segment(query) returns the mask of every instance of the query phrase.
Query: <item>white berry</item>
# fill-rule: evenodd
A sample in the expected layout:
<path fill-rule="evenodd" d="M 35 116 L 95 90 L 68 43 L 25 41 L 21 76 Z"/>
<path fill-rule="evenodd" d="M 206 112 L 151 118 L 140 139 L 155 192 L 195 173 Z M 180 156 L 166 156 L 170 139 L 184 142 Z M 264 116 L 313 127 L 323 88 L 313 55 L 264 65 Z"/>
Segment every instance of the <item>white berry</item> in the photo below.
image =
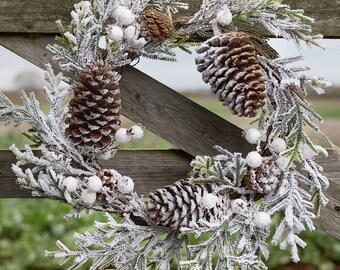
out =
<path fill-rule="evenodd" d="M 203 207 L 204 208 L 211 209 L 215 207 L 219 201 L 219 199 L 215 194 L 211 193 L 206 193 L 208 194 L 204 194 L 203 198 L 202 196 L 201 204 Z"/>
<path fill-rule="evenodd" d="M 225 7 L 219 11 L 218 12 L 216 16 L 216 19 L 218 23 L 222 26 L 227 26 L 231 24 L 232 20 L 232 14 L 230 10 L 227 6 L 223 6 Z"/>
<path fill-rule="evenodd" d="M 254 225 L 260 228 L 264 228 L 268 227 L 271 223 L 271 218 L 269 214 L 265 212 L 259 212 L 254 215 L 253 223 L 256 224 Z"/>
<path fill-rule="evenodd" d="M 124 37 L 126 40 L 130 40 L 134 39 L 134 38 L 136 34 L 136 28 L 133 26 L 131 25 L 127 27 L 124 31 Z"/>
<path fill-rule="evenodd" d="M 281 171 L 285 171 L 288 164 L 290 160 L 290 158 L 288 157 L 283 156 L 279 157 L 276 161 L 276 164 Z"/>
<path fill-rule="evenodd" d="M 236 214 L 240 214 L 241 213 L 247 208 L 247 204 L 244 200 L 240 199 L 236 199 L 232 201 L 231 202 L 231 209 L 232 213 Z"/>
<path fill-rule="evenodd" d="M 118 191 L 124 194 L 128 194 L 132 192 L 133 192 L 134 188 L 134 184 L 133 180 L 129 177 L 125 176 L 121 177 L 120 177 L 117 182 L 117 187 Z"/>
<path fill-rule="evenodd" d="M 124 33 L 122 28 L 119 27 L 114 25 L 112 25 L 108 27 L 108 32 L 107 30 L 108 36 L 111 40 L 112 40 L 117 42 L 122 40 L 123 38 Z"/>
<path fill-rule="evenodd" d="M 127 129 L 125 128 L 120 128 L 120 130 L 119 128 L 115 134 L 115 140 L 119 143 L 123 144 L 129 142 L 131 138 L 131 137 L 128 133 Z"/>
<path fill-rule="evenodd" d="M 284 140 L 281 138 L 277 138 L 273 140 L 270 145 L 270 150 L 276 153 L 280 153 L 286 150 L 287 145 L 286 144 L 285 140 Z"/>
<path fill-rule="evenodd" d="M 123 6 L 120 6 L 114 10 L 112 15 L 117 21 L 123 25 L 129 25 L 133 23 L 135 19 L 135 17 L 133 13 L 127 8 Z"/>
<path fill-rule="evenodd" d="M 246 158 L 246 162 L 248 165 L 249 166 L 253 168 L 257 168 L 261 166 L 263 159 L 261 155 L 257 152 L 255 151 L 249 152 Z"/>
<path fill-rule="evenodd" d="M 70 177 L 66 177 L 63 181 L 63 184 L 68 192 L 73 193 L 71 192 L 75 192 L 78 186 L 78 180 L 76 178 L 69 176 Z"/>
<path fill-rule="evenodd" d="M 134 140 L 139 140 L 143 138 L 144 134 L 144 130 L 141 126 L 137 125 L 135 125 L 130 128 L 130 130 L 131 138 Z"/>
<path fill-rule="evenodd" d="M 245 139 L 251 144 L 257 144 L 261 137 L 261 135 L 260 131 L 254 128 L 250 129 L 248 129 L 245 133 Z"/>
<path fill-rule="evenodd" d="M 300 153 L 303 160 L 304 158 L 304 160 L 313 158 L 317 153 L 312 150 L 307 144 L 302 144 L 304 145 L 300 146 Z"/>
<path fill-rule="evenodd" d="M 88 182 L 87 186 L 90 191 L 95 192 L 99 192 L 101 190 L 102 186 L 102 182 L 100 178 L 101 177 L 99 177 L 95 175 L 93 176 L 92 176 L 88 178 Z"/>
<path fill-rule="evenodd" d="M 97 195 L 96 194 L 96 193 L 88 189 L 87 189 L 83 190 L 83 191 L 81 195 L 81 199 L 84 203 L 89 205 L 93 204 L 96 200 Z"/>

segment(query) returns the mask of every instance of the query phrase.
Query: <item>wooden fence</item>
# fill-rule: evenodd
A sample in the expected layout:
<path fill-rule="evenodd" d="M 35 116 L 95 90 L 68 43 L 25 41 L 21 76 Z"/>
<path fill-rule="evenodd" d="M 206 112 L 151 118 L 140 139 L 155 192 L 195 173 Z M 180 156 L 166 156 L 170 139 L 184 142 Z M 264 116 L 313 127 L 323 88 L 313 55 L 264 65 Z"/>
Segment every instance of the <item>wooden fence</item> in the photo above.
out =
<path fill-rule="evenodd" d="M 103 163 L 105 167 L 114 168 L 136 180 L 137 192 L 146 194 L 151 191 L 185 177 L 190 169 L 189 163 L 193 156 L 200 154 L 212 155 L 216 154 L 213 149 L 213 145 L 220 145 L 234 152 L 248 153 L 252 148 L 241 136 L 243 130 L 221 118 L 138 70 L 129 66 L 124 69 L 120 86 L 122 94 L 122 113 L 132 121 L 144 123 L 145 127 L 182 150 L 121 150 L 113 160 Z M 54 42 L 54 36 L 58 33 L 54 21 L 61 18 L 64 22 L 69 22 L 69 14 L 73 6 L 79 0 L 1 0 L 0 5 L 0 44 L 16 54 L 42 68 L 47 63 L 52 61 L 45 47 L 49 44 Z M 326 193 L 331 202 L 322 211 L 321 218 L 316 222 L 319 228 L 340 239 L 340 163 L 339 156 L 331 150 L 330 155 L 327 159 L 319 157 L 318 162 L 324 167 L 326 176 L 330 179 L 331 186 Z M 284 2 L 290 4 L 294 8 L 305 8 L 306 14 L 316 18 L 314 30 L 329 38 L 340 38 L 340 1 L 328 0 L 302 0 L 298 1 L 290 0 Z M 20 190 L 15 181 L 15 177 L 11 170 L 11 164 L 16 161 L 14 156 L 10 151 L 2 150 L 0 154 L 0 198 L 18 198 L 31 197 L 28 192 Z M 192 8 L 181 15 L 189 15 L 199 8 L 201 1 L 187 0 Z M 258 30 L 264 34 L 263 28 Z M 54 65 L 54 69 L 58 70 L 58 66 Z"/>

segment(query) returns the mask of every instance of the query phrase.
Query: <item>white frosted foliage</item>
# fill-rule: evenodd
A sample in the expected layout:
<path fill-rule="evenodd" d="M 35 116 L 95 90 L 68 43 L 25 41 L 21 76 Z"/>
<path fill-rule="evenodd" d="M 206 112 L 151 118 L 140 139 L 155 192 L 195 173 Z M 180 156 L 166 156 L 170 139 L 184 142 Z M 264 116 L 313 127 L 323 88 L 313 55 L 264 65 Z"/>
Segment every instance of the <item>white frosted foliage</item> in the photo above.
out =
<path fill-rule="evenodd" d="M 257 152 L 255 151 L 249 152 L 246 158 L 246 162 L 248 165 L 249 166 L 253 168 L 257 168 L 261 166 L 263 159 L 261 155 Z"/>
<path fill-rule="evenodd" d="M 276 160 L 276 164 L 281 171 L 285 171 L 290 159 L 289 157 L 282 156 L 280 157 Z"/>
<path fill-rule="evenodd" d="M 265 212 L 259 212 L 254 215 L 253 223 L 256 224 L 254 225 L 260 228 L 264 228 L 268 227 L 271 223 L 271 218 L 269 214 Z"/>
<path fill-rule="evenodd" d="M 120 128 L 120 130 L 119 128 L 115 134 L 115 140 L 119 143 L 123 144 L 129 142 L 131 138 L 132 137 L 128 134 L 128 130 L 125 128 Z"/>
<path fill-rule="evenodd" d="M 117 42 L 122 40 L 124 35 L 124 33 L 123 29 L 117 26 L 113 25 L 112 25 L 108 27 L 108 32 L 107 30 L 108 36 L 111 40 L 112 40 Z"/>
<path fill-rule="evenodd" d="M 231 209 L 232 213 L 239 214 L 243 212 L 247 207 L 247 203 L 244 200 L 240 199 L 236 199 L 232 201 L 231 202 Z"/>
<path fill-rule="evenodd" d="M 245 139 L 251 144 L 257 144 L 261 137 L 261 134 L 259 130 L 254 128 L 250 128 L 252 129 L 248 129 L 245 133 Z"/>
<path fill-rule="evenodd" d="M 102 186 L 102 182 L 100 178 L 101 177 L 99 177 L 95 175 L 90 177 L 89 177 L 87 186 L 90 191 L 95 192 L 99 192 L 101 190 Z"/>
<path fill-rule="evenodd" d="M 304 160 L 313 158 L 317 153 L 312 150 L 307 144 L 303 144 L 300 148 L 300 153 L 303 160 L 304 158 Z"/>
<path fill-rule="evenodd" d="M 273 140 L 270 145 L 270 150 L 276 153 L 280 153 L 286 150 L 287 145 L 286 144 L 285 140 L 281 138 L 277 138 Z"/>
<path fill-rule="evenodd" d="M 75 192 L 78 186 L 78 180 L 75 178 L 71 176 L 68 177 L 67 177 L 63 180 L 63 184 L 68 192 L 71 192 L 69 193 Z"/>
<path fill-rule="evenodd" d="M 217 14 L 216 17 L 217 22 L 222 26 L 227 26 L 231 24 L 232 20 L 232 14 L 230 10 L 226 4 Z"/>
<path fill-rule="evenodd" d="M 133 13 L 127 8 L 123 6 L 118 6 L 113 12 L 113 16 L 120 24 L 125 25 L 129 25 L 133 23 L 135 19 L 135 17 Z"/>
<path fill-rule="evenodd" d="M 141 126 L 137 125 L 135 125 L 130 128 L 130 130 L 131 138 L 134 140 L 139 140 L 143 138 L 144 134 L 144 130 Z"/>
<path fill-rule="evenodd" d="M 204 208 L 211 209 L 215 207 L 219 200 L 219 199 L 215 194 L 211 193 L 206 193 L 208 194 L 204 194 L 203 198 L 202 196 L 201 204 Z"/>
<path fill-rule="evenodd" d="M 128 194 L 132 192 L 133 192 L 134 188 L 134 184 L 133 180 L 130 177 L 124 176 L 120 178 L 119 178 L 117 183 L 117 187 L 118 191 L 124 194 Z"/>
<path fill-rule="evenodd" d="M 85 203 L 86 204 L 90 205 L 94 203 L 96 200 L 97 194 L 94 192 L 88 189 L 87 189 L 83 190 L 83 191 L 81 195 L 81 201 Z"/>
<path fill-rule="evenodd" d="M 116 152 L 116 150 L 110 150 L 105 152 L 104 152 L 98 155 L 98 159 L 107 160 L 111 159 L 113 156 L 114 158 L 114 156 Z"/>

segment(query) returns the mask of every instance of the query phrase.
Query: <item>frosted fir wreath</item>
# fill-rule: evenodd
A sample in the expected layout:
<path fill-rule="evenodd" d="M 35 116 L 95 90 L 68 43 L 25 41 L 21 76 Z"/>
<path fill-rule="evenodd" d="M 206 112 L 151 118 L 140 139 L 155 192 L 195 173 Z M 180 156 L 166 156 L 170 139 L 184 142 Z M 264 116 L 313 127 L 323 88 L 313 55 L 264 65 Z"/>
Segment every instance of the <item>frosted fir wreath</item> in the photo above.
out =
<path fill-rule="evenodd" d="M 313 35 L 311 25 L 313 19 L 304 15 L 302 10 L 294 10 L 277 0 L 204 0 L 199 11 L 190 18 L 172 18 L 172 14 L 183 8 L 188 8 L 187 4 L 169 0 L 95 0 L 75 3 L 70 26 L 64 26 L 58 22 L 61 34 L 58 44 L 47 46 L 65 74 L 55 74 L 50 65 L 46 66 L 46 96 L 51 106 L 47 115 L 42 112 L 34 94 L 22 93 L 23 105 L 15 105 L 4 95 L 0 93 L 0 119 L 7 124 L 30 124 L 27 135 L 36 144 L 21 151 L 14 144 L 11 148 L 18 161 L 12 167 L 19 185 L 36 196 L 49 198 L 70 204 L 74 210 L 66 218 L 79 217 L 81 211 L 96 210 L 106 212 L 107 222 L 95 224 L 95 233 L 74 234 L 77 249 L 73 251 L 58 241 L 59 250 L 45 253 L 59 259 L 61 264 L 70 263 L 69 269 L 76 269 L 91 260 L 91 269 L 171 269 L 266 269 L 264 261 L 269 255 L 266 241 L 270 235 L 269 227 L 274 216 L 279 220 L 271 239 L 272 243 L 290 251 L 293 262 L 299 261 L 298 248 L 307 245 L 298 235 L 305 229 L 314 230 L 313 221 L 327 201 L 323 192 L 329 185 L 328 179 L 322 174 L 322 167 L 313 160 L 319 154 L 327 155 L 326 150 L 312 142 L 305 133 L 305 126 L 320 134 L 316 121 L 322 121 L 321 117 L 311 109 L 306 99 L 308 87 L 320 94 L 331 84 L 321 77 L 310 78 L 303 73 L 308 69 L 294 65 L 301 57 L 282 59 L 264 38 L 252 30 L 253 24 L 262 24 L 271 34 L 293 41 L 299 46 L 300 42 L 318 46 L 321 35 Z M 256 149 L 244 157 L 239 153 L 232 153 L 216 145 L 217 156 L 198 156 L 191 162 L 192 170 L 187 178 L 150 193 L 149 198 L 141 198 L 135 193 L 133 180 L 113 169 L 103 169 L 97 160 L 113 158 L 120 145 L 143 137 L 143 125 L 135 125 L 128 129 L 119 128 L 121 105 L 119 83 L 121 70 L 141 57 L 175 61 L 174 48 L 178 47 L 188 51 L 193 44 L 200 55 L 196 60 L 197 69 L 220 101 L 238 116 L 253 118 L 258 127 L 247 130 L 244 135 L 249 143 L 256 145 Z M 57 89 L 62 80 L 71 86 L 64 90 Z M 38 157 L 32 148 L 38 148 L 42 153 Z M 198 245 L 191 241 L 195 238 L 201 239 Z M 64 105 L 70 95 L 72 101 Z"/>

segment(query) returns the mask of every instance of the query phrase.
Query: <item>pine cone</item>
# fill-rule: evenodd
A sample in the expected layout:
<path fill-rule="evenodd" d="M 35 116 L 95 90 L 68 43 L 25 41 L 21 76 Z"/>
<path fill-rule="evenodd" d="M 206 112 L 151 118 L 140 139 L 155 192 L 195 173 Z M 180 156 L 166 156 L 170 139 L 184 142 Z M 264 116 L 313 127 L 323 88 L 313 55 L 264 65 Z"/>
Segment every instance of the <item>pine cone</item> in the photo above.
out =
<path fill-rule="evenodd" d="M 196 61 L 198 71 L 202 73 L 202 77 L 203 81 L 210 84 L 212 90 L 217 96 L 220 101 L 231 110 L 233 114 L 240 116 L 252 117 L 256 116 L 256 110 L 264 106 L 266 94 L 265 93 L 264 78 L 257 57 L 257 52 L 255 47 L 252 43 L 249 35 L 242 32 L 230 32 L 232 33 L 223 34 L 212 38 L 203 43 L 201 47 L 197 48 L 198 53 L 205 53 L 204 57 L 198 57 Z"/>
<path fill-rule="evenodd" d="M 103 66 L 92 65 L 81 71 L 76 85 L 74 88 L 74 96 L 70 102 L 69 106 L 70 114 L 66 121 L 69 126 L 66 128 L 65 133 L 76 146 L 81 147 L 94 148 L 98 150 L 104 150 L 112 141 L 114 135 L 120 124 L 120 112 L 121 106 L 120 91 L 118 81 L 119 75 L 115 71 L 111 71 L 110 66 L 106 64 Z"/>
<path fill-rule="evenodd" d="M 211 205 L 214 207 L 208 209 L 203 202 L 203 197 L 214 192 L 212 185 L 206 184 L 194 184 L 187 180 L 180 180 L 174 184 L 157 190 L 149 195 L 150 200 L 147 204 L 147 212 L 152 221 L 156 224 L 172 228 L 172 229 L 177 230 L 183 227 L 193 227 L 195 223 L 197 225 L 201 219 L 211 223 L 221 221 L 226 213 L 229 201 L 228 197 L 217 194 L 216 197 L 216 204 Z"/>
<path fill-rule="evenodd" d="M 260 194 L 267 194 L 274 190 L 278 183 L 278 179 L 277 177 L 280 173 L 280 169 L 276 166 L 275 162 L 267 160 L 268 161 L 264 161 L 260 167 L 253 169 L 255 168 L 248 167 L 248 169 L 247 173 L 245 177 L 245 183 L 248 188 L 249 189 L 255 193 Z"/>
<path fill-rule="evenodd" d="M 141 36 L 145 38 L 149 42 L 160 42 L 171 36 L 173 32 L 173 27 L 172 22 L 168 15 L 159 10 L 155 8 L 147 8 L 142 12 L 140 17 L 141 27 Z"/>

